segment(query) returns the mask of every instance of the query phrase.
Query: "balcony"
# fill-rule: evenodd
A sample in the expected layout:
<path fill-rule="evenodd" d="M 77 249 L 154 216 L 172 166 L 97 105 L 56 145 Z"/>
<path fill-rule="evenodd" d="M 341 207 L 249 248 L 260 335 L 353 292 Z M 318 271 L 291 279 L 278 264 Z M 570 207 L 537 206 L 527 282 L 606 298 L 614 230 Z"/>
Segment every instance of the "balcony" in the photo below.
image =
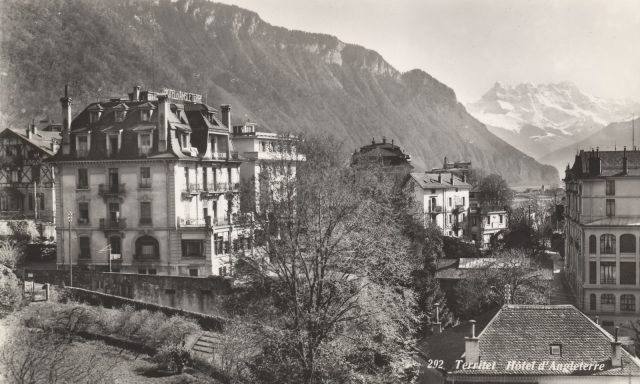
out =
<path fill-rule="evenodd" d="M 126 229 L 126 219 L 122 218 L 118 219 L 119 220 L 114 220 L 110 218 L 101 218 L 100 221 L 100 229 L 104 231 L 117 231 Z"/>
<path fill-rule="evenodd" d="M 443 212 L 442 206 L 437 205 L 439 206 L 431 206 L 427 209 L 429 209 L 429 213 L 436 214 L 442 213 L 442 210 Z"/>
<path fill-rule="evenodd" d="M 120 184 L 110 185 L 100 184 L 99 187 L 98 194 L 104 198 L 105 200 L 111 198 L 123 198 L 126 192 L 125 188 L 125 184 Z"/>
<path fill-rule="evenodd" d="M 198 195 L 202 189 L 201 186 L 196 183 L 191 183 L 186 185 L 186 189 L 185 187 L 182 192 L 182 197 L 186 199 L 189 199 L 196 195 Z"/>
<path fill-rule="evenodd" d="M 88 217 L 78 217 L 77 220 L 77 224 L 80 225 L 89 225 L 90 223 L 90 221 Z"/>
<path fill-rule="evenodd" d="M 178 217 L 178 227 L 183 228 L 206 228 L 207 226 L 207 220 L 204 218 L 195 218 L 197 219 L 190 218 L 186 218 Z"/>

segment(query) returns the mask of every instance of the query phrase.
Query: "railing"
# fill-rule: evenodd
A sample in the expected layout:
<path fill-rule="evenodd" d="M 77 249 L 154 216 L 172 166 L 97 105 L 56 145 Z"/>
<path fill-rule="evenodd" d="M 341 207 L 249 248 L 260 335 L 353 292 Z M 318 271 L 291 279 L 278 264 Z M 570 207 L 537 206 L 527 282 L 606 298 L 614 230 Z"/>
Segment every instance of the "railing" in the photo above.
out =
<path fill-rule="evenodd" d="M 151 147 L 140 147 L 138 152 L 139 156 L 144 157 L 148 156 L 149 155 L 151 151 Z"/>
<path fill-rule="evenodd" d="M 152 183 L 151 179 L 141 179 L 139 183 L 139 188 L 151 188 L 152 184 Z"/>
<path fill-rule="evenodd" d="M 178 227 L 189 228 L 204 228 L 214 226 L 218 226 L 229 225 L 229 218 L 213 218 L 209 216 L 205 218 L 187 218 L 177 217 Z"/>
<path fill-rule="evenodd" d="M 87 158 L 89 154 L 89 150 L 86 150 L 80 149 L 76 151 L 76 153 L 78 158 Z"/>
<path fill-rule="evenodd" d="M 100 184 L 98 194 L 104 198 L 113 197 L 119 197 L 125 194 L 125 184 L 120 184 L 110 185 Z"/>
<path fill-rule="evenodd" d="M 89 218 L 86 218 L 78 217 L 77 222 L 77 224 L 82 225 L 86 225 L 90 224 L 90 222 Z"/>
<path fill-rule="evenodd" d="M 201 186 L 196 183 L 191 183 L 187 185 L 184 191 L 185 193 L 194 195 L 198 194 L 201 190 L 202 189 Z"/>
<path fill-rule="evenodd" d="M 226 152 L 213 152 L 212 154 L 212 158 L 215 159 L 226 159 L 227 157 L 227 156 Z"/>
<path fill-rule="evenodd" d="M 152 223 L 152 218 L 140 218 L 139 223 L 141 225 L 151 225 Z"/>
<path fill-rule="evenodd" d="M 429 208 L 429 212 L 432 213 L 441 213 L 442 211 L 442 206 L 438 206 L 440 205 L 436 206 L 430 206 Z"/>
<path fill-rule="evenodd" d="M 0 220 L 34 220 L 36 217 L 35 213 L 32 209 L 32 211 L 0 211 Z M 53 212 L 50 210 L 38 210 L 37 217 L 38 220 L 47 221 L 53 221 Z"/>
<path fill-rule="evenodd" d="M 218 192 L 223 193 L 229 191 L 238 190 L 240 185 L 238 184 L 240 183 L 230 183 L 223 182 L 219 183 L 210 183 L 205 186 L 204 191 L 209 192 Z"/>
<path fill-rule="evenodd" d="M 119 220 L 114 220 L 110 218 L 101 218 L 100 221 L 100 229 L 103 230 L 122 230 L 126 228 L 126 219 L 122 218 L 118 219 Z"/>

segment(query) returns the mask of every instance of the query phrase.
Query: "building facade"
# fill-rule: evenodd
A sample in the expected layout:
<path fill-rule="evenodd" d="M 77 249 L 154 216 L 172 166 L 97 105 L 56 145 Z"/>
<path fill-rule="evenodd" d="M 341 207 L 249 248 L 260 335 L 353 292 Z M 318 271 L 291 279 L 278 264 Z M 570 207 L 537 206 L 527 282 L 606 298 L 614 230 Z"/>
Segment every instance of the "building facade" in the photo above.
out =
<path fill-rule="evenodd" d="M 39 131 L 35 124 L 30 124 L 28 128 L 24 130 L 5 129 L 0 134 L 0 220 L 34 220 L 39 223 L 53 223 L 55 219 L 55 173 L 51 164 L 43 163 L 43 160 L 53 155 L 58 149 L 60 138 L 59 132 L 49 130 Z M 56 235 L 52 230 L 51 235 Z"/>
<path fill-rule="evenodd" d="M 58 266 L 65 269 L 69 263 L 85 268 L 118 272 L 198 276 L 223 275 L 231 272 L 234 263 L 231 258 L 232 240 L 245 235 L 243 230 L 234 225 L 239 205 L 239 175 L 240 161 L 233 151 L 230 139 L 230 107 L 222 105 L 220 116 L 217 110 L 201 102 L 201 96 L 168 90 L 158 94 L 135 87 L 127 98 L 92 103 L 71 120 L 71 97 L 62 97 L 63 125 L 61 150 L 49 160 L 57 169 L 58 182 L 56 186 L 57 199 Z"/>
<path fill-rule="evenodd" d="M 422 209 L 425 225 L 432 223 L 441 228 L 445 236 L 460 237 L 464 237 L 467 229 L 467 215 L 469 207 L 469 192 L 472 186 L 467 183 L 464 176 L 461 178 L 451 173 L 430 173 L 410 173 L 411 178 L 410 181 L 413 185 L 416 200 Z"/>
<path fill-rule="evenodd" d="M 508 228 L 508 216 L 505 207 L 493 206 L 481 203 L 478 189 L 474 187 L 469 193 L 470 203 L 467 225 L 467 239 L 473 241 L 480 249 L 485 249 L 491 244 L 491 240 L 502 235 L 500 234 Z"/>
<path fill-rule="evenodd" d="M 640 236 L 640 151 L 625 151 L 580 151 L 572 167 L 567 167 L 565 179 L 566 188 L 565 229 L 566 234 L 565 249 L 565 269 L 576 294 L 578 307 L 594 319 L 597 315 L 604 326 L 625 325 L 631 320 L 640 319 L 640 255 L 638 243 Z"/>

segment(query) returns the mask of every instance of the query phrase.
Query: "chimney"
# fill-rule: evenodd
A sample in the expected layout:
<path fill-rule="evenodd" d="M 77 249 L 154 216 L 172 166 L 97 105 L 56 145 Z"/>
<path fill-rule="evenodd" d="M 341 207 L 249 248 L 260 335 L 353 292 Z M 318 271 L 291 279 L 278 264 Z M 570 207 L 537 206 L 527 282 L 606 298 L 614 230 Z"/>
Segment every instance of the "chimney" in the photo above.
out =
<path fill-rule="evenodd" d="M 72 99 L 68 95 L 68 85 L 65 85 L 65 94 L 63 98 L 60 98 L 62 109 L 62 117 L 63 121 L 62 134 L 62 153 L 65 155 L 69 155 L 71 146 L 70 145 L 70 135 L 71 113 L 71 107 Z"/>
<path fill-rule="evenodd" d="M 595 319 L 596 324 L 600 325 L 599 324 L 599 316 L 597 315 L 596 314 Z"/>
<path fill-rule="evenodd" d="M 33 136 L 32 125 L 33 124 L 29 123 L 28 128 L 26 130 L 26 135 L 28 139 L 32 139 Z"/>
<path fill-rule="evenodd" d="M 448 163 L 446 155 L 444 158 L 443 167 L 445 169 L 447 169 L 447 165 Z"/>
<path fill-rule="evenodd" d="M 439 172 L 438 174 L 438 183 L 441 183 L 442 181 L 442 176 Z"/>
<path fill-rule="evenodd" d="M 613 342 L 611 342 L 611 367 L 616 368 L 622 367 L 622 359 L 621 342 L 618 341 L 619 326 L 616 326 L 615 331 L 615 338 Z"/>
<path fill-rule="evenodd" d="M 228 129 L 230 133 L 232 129 L 231 124 L 231 106 L 227 104 L 220 106 L 222 117 L 222 122 Z"/>
<path fill-rule="evenodd" d="M 168 123 L 169 108 L 168 95 L 157 95 L 158 103 L 158 152 L 166 152 L 168 149 L 168 132 L 169 128 Z"/>
<path fill-rule="evenodd" d="M 452 172 L 450 175 L 450 182 L 452 186 L 454 183 L 454 175 Z"/>
<path fill-rule="evenodd" d="M 475 320 L 470 320 L 471 326 L 471 337 L 465 337 L 465 363 L 479 363 L 480 361 L 479 339 L 475 336 Z"/>
<path fill-rule="evenodd" d="M 383 144 L 387 143 L 386 142 L 386 138 L 387 137 L 383 136 L 382 141 Z"/>
<path fill-rule="evenodd" d="M 141 87 L 137 85 L 133 87 L 133 91 L 132 98 L 133 101 L 139 101 L 140 99 L 140 93 Z"/>
<path fill-rule="evenodd" d="M 628 173 L 628 161 L 626 153 L 626 145 L 623 150 L 623 159 L 622 170 L 624 175 L 627 175 Z"/>

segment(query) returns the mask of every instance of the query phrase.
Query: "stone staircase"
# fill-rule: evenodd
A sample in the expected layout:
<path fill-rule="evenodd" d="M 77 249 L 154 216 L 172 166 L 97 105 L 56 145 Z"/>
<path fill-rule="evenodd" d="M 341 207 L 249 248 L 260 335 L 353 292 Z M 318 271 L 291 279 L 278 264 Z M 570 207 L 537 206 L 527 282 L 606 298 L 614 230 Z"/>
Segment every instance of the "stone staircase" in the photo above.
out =
<path fill-rule="evenodd" d="M 215 347 L 219 340 L 219 335 L 207 331 L 205 331 L 195 336 L 194 340 L 191 345 L 190 350 L 195 354 L 197 354 L 204 358 L 209 359 L 214 357 L 214 353 Z"/>

